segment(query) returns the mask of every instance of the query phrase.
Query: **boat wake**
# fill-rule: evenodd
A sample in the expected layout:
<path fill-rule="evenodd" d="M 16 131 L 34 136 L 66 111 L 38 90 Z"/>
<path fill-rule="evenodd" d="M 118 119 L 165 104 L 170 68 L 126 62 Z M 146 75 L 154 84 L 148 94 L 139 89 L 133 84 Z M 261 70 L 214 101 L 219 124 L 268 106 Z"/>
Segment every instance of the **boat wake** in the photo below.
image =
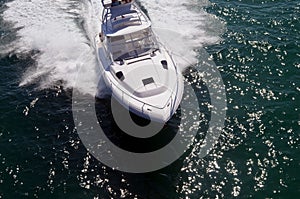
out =
<path fill-rule="evenodd" d="M 41 0 L 15 0 L 6 4 L 7 8 L 2 15 L 4 20 L 13 24 L 17 31 L 17 39 L 1 54 L 9 52 L 19 54 L 26 53 L 34 51 L 38 52 L 35 56 L 36 63 L 27 69 L 20 81 L 20 86 L 32 84 L 37 84 L 40 89 L 48 88 L 54 86 L 58 82 L 62 83 L 64 88 L 75 88 L 84 93 L 95 94 L 95 84 L 90 82 L 97 82 L 99 74 L 95 53 L 93 38 L 99 29 L 96 22 L 101 17 L 101 2 L 98 0 L 84 0 L 80 1 L 70 0 L 51 1 Z M 223 26 L 220 20 L 204 11 L 203 8 L 209 4 L 207 0 L 197 1 L 188 1 L 184 3 L 178 0 L 170 1 L 152 1 L 140 0 L 140 2 L 146 9 L 153 23 L 155 31 L 164 44 L 165 43 L 175 58 L 175 61 L 183 68 L 196 62 L 196 54 L 194 49 L 206 44 L 214 44 L 220 40 L 219 34 L 222 33 Z M 77 76 L 80 75 L 83 83 L 75 85 Z M 207 27 L 212 24 L 218 28 Z M 81 72 L 78 75 L 79 67 Z"/>
<path fill-rule="evenodd" d="M 179 66 L 183 71 L 185 67 L 195 64 L 198 61 L 195 49 L 202 47 L 204 45 L 209 45 L 214 44 L 220 41 L 220 36 L 223 32 L 224 28 L 224 24 L 215 16 L 204 11 L 204 8 L 211 4 L 208 0 L 195 1 L 195 0 L 184 1 L 179 0 L 167 1 L 154 1 L 141 0 L 142 5 L 148 10 L 148 14 L 152 21 L 154 30 L 155 30 L 163 44 L 167 46 Z"/>

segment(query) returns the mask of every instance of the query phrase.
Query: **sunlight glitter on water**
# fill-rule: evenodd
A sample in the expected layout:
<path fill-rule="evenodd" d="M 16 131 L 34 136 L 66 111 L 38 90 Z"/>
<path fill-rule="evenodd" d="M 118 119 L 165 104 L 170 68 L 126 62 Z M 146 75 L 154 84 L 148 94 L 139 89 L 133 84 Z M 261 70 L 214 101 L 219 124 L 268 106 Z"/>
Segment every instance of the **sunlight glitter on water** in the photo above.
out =
<path fill-rule="evenodd" d="M 74 191 L 76 196 L 100 198 L 118 197 L 141 198 L 152 196 L 158 198 L 163 195 L 172 194 L 169 198 L 225 198 L 236 197 L 275 198 L 293 195 L 297 189 L 299 153 L 299 129 L 300 123 L 299 104 L 299 26 L 297 15 L 300 7 L 292 0 L 288 5 L 279 1 L 249 2 L 229 2 L 215 1 L 208 9 L 214 14 L 208 14 L 201 8 L 207 1 L 182 4 L 177 2 L 151 2 L 141 1 L 156 23 L 174 24 L 180 15 L 193 12 L 194 19 L 198 19 L 182 26 L 186 27 L 191 23 L 193 27 L 177 28 L 182 35 L 194 33 L 194 37 L 203 39 L 203 43 L 197 39 L 191 47 L 199 47 L 206 43 L 211 44 L 219 40 L 218 33 L 206 31 L 197 31 L 195 24 L 203 27 L 207 25 L 204 21 L 216 15 L 226 21 L 228 31 L 223 34 L 221 43 L 207 48 L 218 65 L 225 81 L 229 105 L 226 125 L 215 149 L 205 158 L 199 160 L 199 154 L 203 143 L 199 142 L 184 156 L 182 162 L 157 173 L 136 176 L 117 172 L 100 164 L 84 149 L 73 128 L 71 116 L 65 113 L 70 109 L 65 103 L 69 96 L 62 88 L 46 91 L 39 96 L 29 95 L 27 100 L 17 98 L 20 93 L 7 92 L 7 96 L 14 96 L 4 103 L 13 108 L 2 116 L 7 122 L 20 115 L 14 113 L 19 111 L 22 118 L 13 122 L 21 124 L 5 128 L 1 126 L 0 136 L 5 149 L 0 154 L 1 166 L 0 185 L 8 185 L 3 189 L 13 192 L 11 187 L 16 187 L 23 195 L 33 197 L 50 192 L 54 194 L 64 193 L 71 197 Z M 57 80 L 64 80 L 66 87 L 71 87 L 76 70 L 94 55 L 89 36 L 85 33 L 92 33 L 97 28 L 86 25 L 99 15 L 99 10 L 93 11 L 88 4 L 62 1 L 48 2 L 35 0 L 22 2 L 18 1 L 11 2 L 6 13 L 11 20 L 14 14 L 20 26 L 25 26 L 20 32 L 20 43 L 9 47 L 29 51 L 39 47 L 43 54 L 32 58 L 37 60 L 37 66 L 30 66 L 22 81 L 25 90 L 29 84 L 41 81 L 42 87 L 53 88 Z M 41 33 L 45 35 L 49 32 L 49 38 L 35 34 L 40 28 L 48 25 L 53 18 L 52 26 L 62 31 L 47 30 Z M 52 44 L 58 34 L 62 33 L 62 40 L 72 43 L 76 37 L 78 44 L 66 45 L 66 49 L 59 49 L 65 46 L 64 42 L 60 45 Z M 197 89 L 201 88 L 201 74 L 190 74 Z M 164 11 L 172 17 L 157 21 Z M 56 54 L 60 55 L 55 63 L 46 66 Z M 204 127 L 208 121 L 203 111 L 201 115 Z M 204 100 L 199 104 L 209 108 L 210 103 Z M 41 176 L 40 181 L 33 177 L 37 172 Z M 178 8 L 176 14 L 166 7 Z M 82 54 L 76 51 L 73 56 L 74 48 L 81 49 Z M 106 108 L 101 108 L 102 114 L 106 115 Z M 205 96 L 207 92 L 201 90 L 200 94 Z M 5 80 L 3 89 L 10 82 Z M 89 85 L 81 85 L 84 91 Z M 199 141 L 204 130 L 199 132 Z M 41 18 L 36 18 L 34 10 Z M 28 161 L 36 163 L 31 166 Z M 65 73 L 71 74 L 66 78 Z M 56 67 L 68 65 L 64 68 Z M 47 45 L 41 46 L 44 41 Z"/>

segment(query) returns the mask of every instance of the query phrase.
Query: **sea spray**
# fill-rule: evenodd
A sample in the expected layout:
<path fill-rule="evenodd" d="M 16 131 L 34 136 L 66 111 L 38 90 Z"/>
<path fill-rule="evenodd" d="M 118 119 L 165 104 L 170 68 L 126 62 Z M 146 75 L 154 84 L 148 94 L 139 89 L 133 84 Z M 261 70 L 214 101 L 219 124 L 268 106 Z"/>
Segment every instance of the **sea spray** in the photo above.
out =
<path fill-rule="evenodd" d="M 86 79 L 85 83 L 80 85 L 75 85 L 83 92 L 89 93 L 95 91 L 90 86 L 89 82 L 97 79 L 96 62 L 93 45 L 88 36 L 89 34 L 82 27 L 85 20 L 91 19 L 90 15 L 86 14 L 90 5 L 73 1 L 68 1 L 64 0 L 58 1 L 34 0 L 16 0 L 6 4 L 8 8 L 3 14 L 4 19 L 13 23 L 16 28 L 20 28 L 17 33 L 19 38 L 15 43 L 13 51 L 16 53 L 26 53 L 35 50 L 39 52 L 36 58 L 36 64 L 28 69 L 24 74 L 20 84 L 22 86 L 34 83 L 38 83 L 41 89 L 50 87 L 58 82 L 63 82 L 63 87 L 68 88 L 73 87 L 78 75 L 80 75 Z M 81 70 L 82 74 L 78 74 L 78 69 L 83 66 L 85 70 Z"/>
<path fill-rule="evenodd" d="M 31 84 L 38 84 L 39 89 L 48 88 L 58 83 L 62 83 L 64 88 L 75 88 L 84 93 L 95 94 L 96 84 L 100 76 L 99 70 L 99 64 L 96 58 L 95 51 L 94 38 L 100 30 L 100 23 L 102 8 L 100 0 L 80 1 L 71 1 L 63 0 L 57 1 L 35 0 L 16 0 L 6 4 L 7 9 L 3 14 L 4 20 L 13 23 L 15 28 L 19 28 L 17 34 L 18 38 L 14 43 L 12 51 L 16 53 L 26 53 L 34 50 L 39 52 L 35 57 L 36 63 L 25 72 L 19 86 Z M 203 10 L 203 6 L 207 6 L 209 2 L 204 0 L 200 6 L 192 1 L 183 2 L 178 0 L 172 1 L 151 1 L 141 0 L 140 2 L 146 9 L 153 23 L 153 28 L 159 39 L 168 49 L 172 55 L 175 61 L 182 70 L 186 67 L 196 63 L 197 61 L 195 49 L 207 44 L 212 44 L 218 42 L 221 38 L 214 33 L 208 32 L 206 26 L 208 21 L 215 20 L 216 24 L 219 24 L 217 30 L 221 33 L 223 27 L 219 20 L 211 16 Z M 76 84 L 76 80 L 80 76 L 82 84 Z"/>
<path fill-rule="evenodd" d="M 178 66 L 183 70 L 187 67 L 193 65 L 198 61 L 195 49 L 199 48 L 205 45 L 215 44 L 220 41 L 220 36 L 224 29 L 224 24 L 217 18 L 204 11 L 203 7 L 210 5 L 210 2 L 206 0 L 202 0 L 200 6 L 198 1 L 196 2 L 192 0 L 188 1 L 175 0 L 173 1 L 153 1 L 141 0 L 142 5 L 147 9 L 147 12 L 152 21 L 154 30 L 158 36 L 160 41 L 168 48 Z M 208 31 L 208 23 L 213 23 L 216 25 L 215 32 Z"/>

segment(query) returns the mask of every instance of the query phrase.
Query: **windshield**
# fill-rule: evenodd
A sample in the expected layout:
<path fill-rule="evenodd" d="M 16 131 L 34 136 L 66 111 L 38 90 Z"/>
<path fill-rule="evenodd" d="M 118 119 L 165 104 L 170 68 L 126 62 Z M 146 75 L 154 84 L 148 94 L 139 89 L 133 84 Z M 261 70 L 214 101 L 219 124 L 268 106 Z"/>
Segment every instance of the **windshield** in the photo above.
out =
<path fill-rule="evenodd" d="M 147 54 L 151 53 L 154 50 L 158 48 L 157 42 L 153 33 L 150 28 L 143 30 L 129 34 L 120 36 L 111 37 L 110 40 L 110 45 L 113 58 L 116 61 L 125 59 L 129 59 L 141 56 Z"/>

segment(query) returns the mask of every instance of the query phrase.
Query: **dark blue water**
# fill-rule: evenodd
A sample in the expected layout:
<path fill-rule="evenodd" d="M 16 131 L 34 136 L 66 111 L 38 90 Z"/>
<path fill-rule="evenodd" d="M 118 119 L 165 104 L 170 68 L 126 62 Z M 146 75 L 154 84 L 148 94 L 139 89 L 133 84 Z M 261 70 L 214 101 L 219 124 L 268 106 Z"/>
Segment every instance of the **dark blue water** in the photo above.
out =
<path fill-rule="evenodd" d="M 228 104 L 227 116 L 224 129 L 215 148 L 203 160 L 198 157 L 199 148 L 197 144 L 176 162 L 162 170 L 145 174 L 130 174 L 113 170 L 103 165 L 89 154 L 79 138 L 73 122 L 72 109 L 72 88 L 65 83 L 65 79 L 54 78 L 49 80 L 49 76 L 53 71 L 36 75 L 29 84 L 19 85 L 29 76 L 39 69 L 41 50 L 35 48 L 18 51 L 16 42 L 23 34 L 18 35 L 16 27 L 10 22 L 0 19 L 0 66 L 1 70 L 0 78 L 0 198 L 235 198 L 297 198 L 300 192 L 300 177 L 298 171 L 300 167 L 299 149 L 300 129 L 300 105 L 299 101 L 300 81 L 300 25 L 299 21 L 300 3 L 295 0 L 262 1 L 227 1 L 211 0 L 212 4 L 202 9 L 224 22 L 226 29 L 221 36 L 222 42 L 204 47 L 211 54 L 222 76 L 226 89 Z M 100 100 L 95 103 L 99 113 L 103 116 L 109 115 L 109 100 Z M 103 120 L 107 128 L 115 135 L 114 128 L 110 128 L 112 121 Z M 7 1 L 1 1 L 0 13 L 8 9 L 5 5 Z M 51 60 L 64 59 L 51 54 Z M 84 27 L 78 17 L 73 19 L 78 20 L 78 27 Z M 203 5 L 204 1 L 198 1 L 196 5 Z M 27 27 L 31 25 L 29 18 Z M 45 86 L 44 82 L 51 82 Z M 169 129 L 174 125 L 169 124 Z"/>

